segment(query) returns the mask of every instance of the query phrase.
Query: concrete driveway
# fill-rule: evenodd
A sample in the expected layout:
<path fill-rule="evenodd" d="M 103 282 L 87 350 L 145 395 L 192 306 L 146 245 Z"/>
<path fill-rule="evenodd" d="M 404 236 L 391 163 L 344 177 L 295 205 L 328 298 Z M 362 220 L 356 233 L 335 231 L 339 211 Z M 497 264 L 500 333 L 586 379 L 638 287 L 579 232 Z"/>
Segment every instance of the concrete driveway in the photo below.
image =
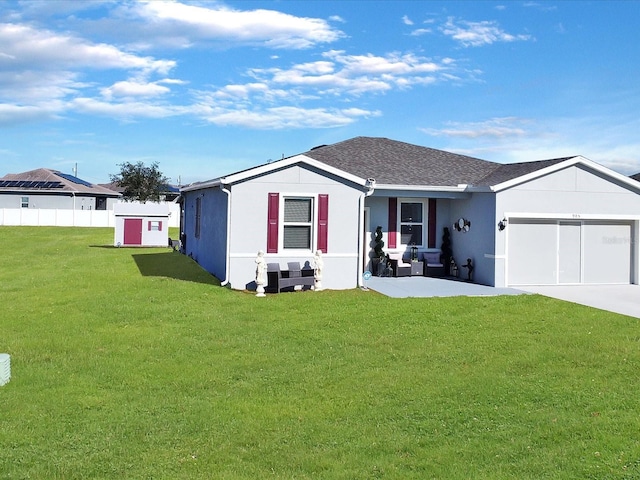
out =
<path fill-rule="evenodd" d="M 419 297 L 478 296 L 513 295 L 535 293 L 554 298 L 634 317 L 640 318 L 640 285 L 588 285 L 566 286 L 562 285 L 548 286 L 533 286 L 513 288 L 497 288 L 470 283 L 430 277 L 411 277 L 389 278 L 373 277 L 365 282 L 365 286 L 385 295 L 396 298 Z"/>
<path fill-rule="evenodd" d="M 525 291 L 596 308 L 639 318 L 640 318 L 640 285 L 573 285 L 569 286 L 561 285 L 556 285 L 552 286 L 541 286 L 519 287 L 518 288 Z"/>

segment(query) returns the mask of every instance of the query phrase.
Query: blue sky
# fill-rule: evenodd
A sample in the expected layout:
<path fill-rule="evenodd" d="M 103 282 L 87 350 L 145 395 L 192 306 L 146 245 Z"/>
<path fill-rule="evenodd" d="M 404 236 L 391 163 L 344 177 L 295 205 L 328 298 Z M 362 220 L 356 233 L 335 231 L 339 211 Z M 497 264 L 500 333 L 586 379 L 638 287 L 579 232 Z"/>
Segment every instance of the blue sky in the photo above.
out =
<path fill-rule="evenodd" d="M 610 1 L 348 1 L 78 1 L 0 1 L 0 176 L 43 167 L 71 173 L 76 164 L 78 176 L 95 183 L 106 183 L 122 162 L 156 162 L 173 183 L 205 180 L 357 136 L 380 136 L 505 163 L 581 155 L 626 175 L 640 172 L 640 1 Z"/>

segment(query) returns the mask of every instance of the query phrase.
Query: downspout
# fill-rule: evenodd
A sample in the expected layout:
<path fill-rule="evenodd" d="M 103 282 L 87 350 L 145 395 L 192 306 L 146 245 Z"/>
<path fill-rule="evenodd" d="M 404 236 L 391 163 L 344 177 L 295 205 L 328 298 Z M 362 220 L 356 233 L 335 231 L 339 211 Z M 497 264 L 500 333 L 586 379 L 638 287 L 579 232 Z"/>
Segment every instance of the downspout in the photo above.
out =
<path fill-rule="evenodd" d="M 361 193 L 359 200 L 359 232 L 358 239 L 359 237 L 358 246 L 358 267 L 357 284 L 358 288 L 362 288 L 364 286 L 362 276 L 360 269 L 364 264 L 364 217 L 365 199 L 373 194 L 375 189 L 376 179 L 368 178 L 365 185 L 369 191 Z"/>
<path fill-rule="evenodd" d="M 221 286 L 226 286 L 229 282 L 229 274 L 230 252 L 230 212 L 231 192 L 221 183 L 221 191 L 227 195 L 227 208 L 226 229 L 226 233 L 225 262 L 225 279 L 221 282 Z"/>
<path fill-rule="evenodd" d="M 76 215 L 75 211 L 76 207 L 76 199 L 75 192 L 72 191 L 71 194 L 72 194 L 73 202 L 73 206 L 72 221 L 74 228 L 76 225 L 75 219 Z"/>

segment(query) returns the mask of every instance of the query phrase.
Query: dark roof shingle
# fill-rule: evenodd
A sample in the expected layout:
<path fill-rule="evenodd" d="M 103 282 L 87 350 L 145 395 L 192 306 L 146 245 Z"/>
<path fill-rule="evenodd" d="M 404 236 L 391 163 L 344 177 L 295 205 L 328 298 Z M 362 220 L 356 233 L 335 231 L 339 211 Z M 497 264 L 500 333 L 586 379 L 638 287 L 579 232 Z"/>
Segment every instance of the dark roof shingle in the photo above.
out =
<path fill-rule="evenodd" d="M 357 137 L 335 144 L 317 147 L 303 154 L 304 155 L 362 178 L 374 178 L 378 184 L 394 185 L 435 186 L 456 186 L 460 184 L 476 184 L 495 170 L 500 164 L 467 156 L 378 137 Z"/>

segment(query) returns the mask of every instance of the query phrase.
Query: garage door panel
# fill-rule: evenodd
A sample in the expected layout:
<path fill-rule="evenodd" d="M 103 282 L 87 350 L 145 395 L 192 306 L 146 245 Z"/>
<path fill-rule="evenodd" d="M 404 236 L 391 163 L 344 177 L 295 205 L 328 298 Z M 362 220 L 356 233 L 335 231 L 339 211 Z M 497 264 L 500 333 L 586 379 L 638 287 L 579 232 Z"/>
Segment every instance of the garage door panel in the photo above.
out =
<path fill-rule="evenodd" d="M 581 224 L 576 222 L 560 222 L 559 227 L 558 269 L 558 282 L 564 284 L 576 284 L 581 282 L 582 259 L 581 236 Z"/>
<path fill-rule="evenodd" d="M 508 272 L 509 283 L 513 285 L 526 285 L 555 284 L 557 280 L 557 222 L 532 221 L 522 222 L 510 221 L 508 230 L 509 240 L 509 263 Z"/>
<path fill-rule="evenodd" d="M 626 284 L 631 282 L 631 224 L 617 224 L 601 222 L 590 222 L 583 225 L 584 245 L 584 283 L 596 284 L 609 283 L 619 283 Z"/>
<path fill-rule="evenodd" d="M 507 242 L 507 272 L 509 285 L 597 284 L 628 284 L 632 282 L 633 269 L 632 264 L 633 229 L 632 222 L 551 220 L 511 219 L 509 223 Z"/>

